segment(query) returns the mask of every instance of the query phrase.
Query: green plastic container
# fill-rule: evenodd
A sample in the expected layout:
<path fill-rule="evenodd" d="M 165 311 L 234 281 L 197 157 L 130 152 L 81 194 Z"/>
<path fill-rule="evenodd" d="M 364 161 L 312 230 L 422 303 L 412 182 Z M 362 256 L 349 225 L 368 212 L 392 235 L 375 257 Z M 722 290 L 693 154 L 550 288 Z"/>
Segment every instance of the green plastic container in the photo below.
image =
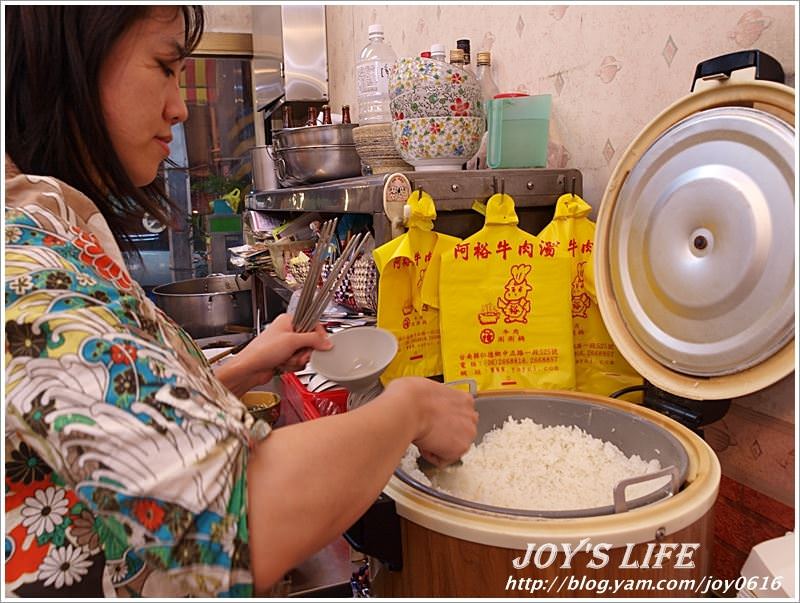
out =
<path fill-rule="evenodd" d="M 546 167 L 549 135 L 549 124 L 552 102 L 551 94 L 497 99 L 488 101 L 488 124 L 487 163 L 492 168 L 519 168 Z"/>

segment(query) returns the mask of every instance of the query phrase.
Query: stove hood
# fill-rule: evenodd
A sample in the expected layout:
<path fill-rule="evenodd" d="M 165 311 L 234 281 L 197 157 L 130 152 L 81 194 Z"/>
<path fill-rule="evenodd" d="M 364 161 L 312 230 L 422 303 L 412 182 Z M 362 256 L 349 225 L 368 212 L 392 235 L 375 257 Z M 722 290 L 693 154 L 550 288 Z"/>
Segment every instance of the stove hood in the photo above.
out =
<path fill-rule="evenodd" d="M 288 5 L 252 6 L 253 46 L 253 81 L 255 109 L 261 111 L 273 107 L 281 99 L 285 102 L 327 102 L 329 98 L 325 6 L 321 5 Z"/>

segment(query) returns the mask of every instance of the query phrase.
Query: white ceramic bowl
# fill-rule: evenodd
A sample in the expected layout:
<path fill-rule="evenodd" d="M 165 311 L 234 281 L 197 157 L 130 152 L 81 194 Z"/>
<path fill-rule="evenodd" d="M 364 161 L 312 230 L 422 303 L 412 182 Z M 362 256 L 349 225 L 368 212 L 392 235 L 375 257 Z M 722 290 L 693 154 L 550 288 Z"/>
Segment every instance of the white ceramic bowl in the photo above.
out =
<path fill-rule="evenodd" d="M 480 86 L 474 75 L 470 72 L 445 62 L 419 57 L 402 57 L 394 64 L 389 75 L 389 90 L 390 98 L 412 91 L 417 88 L 440 84 L 460 86 L 480 90 Z"/>
<path fill-rule="evenodd" d="M 402 158 L 418 170 L 442 170 L 455 169 L 472 158 L 479 149 L 482 136 L 485 130 L 485 122 L 483 117 L 458 117 L 448 116 L 397 120 L 392 122 L 392 132 L 395 145 Z"/>
<path fill-rule="evenodd" d="M 330 335 L 330 339 L 334 346 L 331 350 L 322 351 L 316 350 L 311 353 L 310 366 L 315 372 L 343 386 L 352 392 L 364 392 L 376 387 L 380 376 L 397 353 L 398 345 L 396 338 L 392 333 L 384 329 L 373 327 L 351 327 Z"/>
<path fill-rule="evenodd" d="M 457 85 L 439 84 L 418 87 L 413 90 L 391 98 L 390 105 L 393 120 L 429 117 L 443 117 L 447 116 L 464 117 L 484 117 L 485 111 L 480 89 Z"/>

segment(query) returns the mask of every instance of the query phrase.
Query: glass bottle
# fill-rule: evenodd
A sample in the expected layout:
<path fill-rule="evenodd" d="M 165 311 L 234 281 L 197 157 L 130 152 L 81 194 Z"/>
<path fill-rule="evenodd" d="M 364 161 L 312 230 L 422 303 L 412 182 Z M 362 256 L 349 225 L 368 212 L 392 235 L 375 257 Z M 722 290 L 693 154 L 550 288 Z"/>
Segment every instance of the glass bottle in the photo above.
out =
<path fill-rule="evenodd" d="M 454 49 L 450 51 L 450 64 L 458 67 L 464 69 L 464 54 L 462 49 Z"/>
<path fill-rule="evenodd" d="M 470 39 L 459 39 L 456 43 L 457 48 L 461 49 L 464 53 L 464 68 L 472 73 L 473 70 L 471 65 L 470 48 Z"/>
<path fill-rule="evenodd" d="M 435 43 L 437 44 L 432 44 L 430 53 L 432 59 L 437 60 L 444 62 L 447 60 L 446 53 L 446 49 L 443 44 Z"/>
<path fill-rule="evenodd" d="M 308 126 L 313 126 L 317 125 L 316 121 L 317 117 L 317 112 L 315 106 L 309 106 L 307 115 L 307 119 L 305 125 Z"/>
<path fill-rule="evenodd" d="M 328 125 L 332 124 L 331 112 L 329 104 L 322 107 L 323 118 L 322 123 L 324 125 Z"/>
<path fill-rule="evenodd" d="M 351 122 L 350 111 L 350 106 L 348 105 L 343 105 L 342 108 L 342 123 L 345 124 L 350 124 Z"/>
<path fill-rule="evenodd" d="M 477 53 L 477 69 L 476 78 L 481 88 L 481 95 L 484 102 L 484 106 L 488 109 L 486 102 L 492 99 L 500 92 L 494 80 L 491 68 L 491 53 L 487 51 L 482 51 Z"/>
<path fill-rule="evenodd" d="M 369 25 L 369 42 L 362 50 L 356 64 L 356 88 L 358 97 L 359 123 L 363 124 L 387 123 L 391 122 L 389 87 L 388 83 L 390 70 L 398 58 L 390 45 L 384 41 L 384 30 L 382 25 L 378 24 Z"/>
<path fill-rule="evenodd" d="M 284 128 L 291 128 L 293 119 L 292 114 L 292 107 L 289 105 L 283 105 L 282 126 Z"/>

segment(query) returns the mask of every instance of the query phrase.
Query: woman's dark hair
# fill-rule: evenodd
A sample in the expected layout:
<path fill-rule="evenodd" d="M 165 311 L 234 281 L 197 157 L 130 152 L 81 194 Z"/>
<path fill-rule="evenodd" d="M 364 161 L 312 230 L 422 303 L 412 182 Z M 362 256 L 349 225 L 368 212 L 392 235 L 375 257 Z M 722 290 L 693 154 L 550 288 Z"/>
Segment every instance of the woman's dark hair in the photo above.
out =
<path fill-rule="evenodd" d="M 122 248 L 131 249 L 132 224 L 139 224 L 145 211 L 168 225 L 170 205 L 160 180 L 140 189 L 130 180 L 113 148 L 109 134 L 103 120 L 99 89 L 99 71 L 115 42 L 137 21 L 147 17 L 153 6 L 55 6 L 31 6 L 5 6 L 6 81 L 5 86 L 6 112 L 5 136 L 7 152 L 23 173 L 51 176 L 63 181 L 87 195 L 100 209 Z M 204 15 L 202 6 L 173 6 L 183 17 L 185 28 L 184 46 L 187 56 L 199 43 L 204 28 Z"/>

